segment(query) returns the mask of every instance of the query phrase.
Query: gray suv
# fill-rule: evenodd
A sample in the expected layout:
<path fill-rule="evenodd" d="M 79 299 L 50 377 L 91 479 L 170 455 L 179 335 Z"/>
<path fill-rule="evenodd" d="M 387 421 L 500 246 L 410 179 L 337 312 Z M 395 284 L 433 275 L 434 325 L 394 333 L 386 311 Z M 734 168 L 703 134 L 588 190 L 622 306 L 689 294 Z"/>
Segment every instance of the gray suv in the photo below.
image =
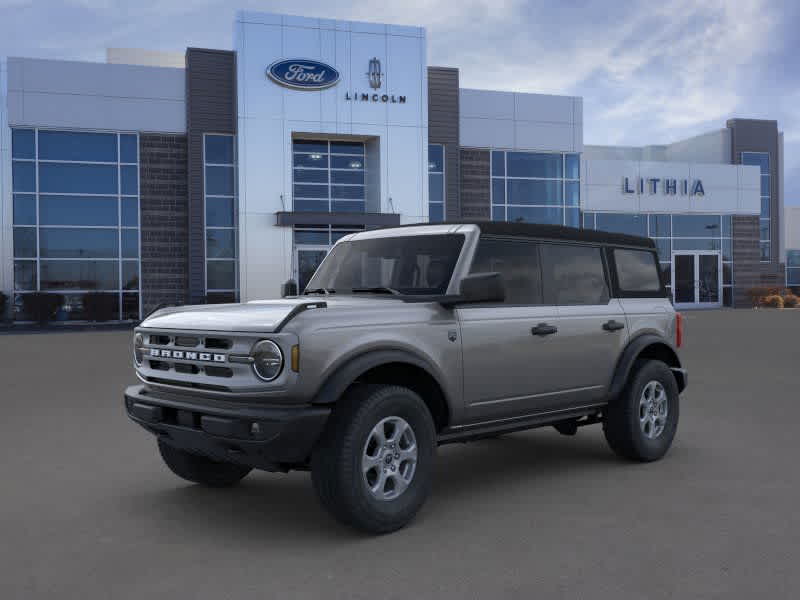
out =
<path fill-rule="evenodd" d="M 645 238 L 553 226 L 504 223 L 462 223 L 398 227 L 347 235 L 334 246 L 300 296 L 238 304 L 166 308 L 153 313 L 134 332 L 135 371 L 142 383 L 125 390 L 125 407 L 130 418 L 155 435 L 166 466 L 186 480 L 212 486 L 233 486 L 254 468 L 269 471 L 309 470 L 321 503 L 340 521 L 373 533 L 391 532 L 407 524 L 425 501 L 433 481 L 437 446 L 549 425 L 568 436 L 582 426 L 601 423 L 611 450 L 628 460 L 655 461 L 667 453 L 677 429 L 680 394 L 688 382 L 675 349 L 681 345 L 682 326 L 662 283 L 654 242 Z"/>

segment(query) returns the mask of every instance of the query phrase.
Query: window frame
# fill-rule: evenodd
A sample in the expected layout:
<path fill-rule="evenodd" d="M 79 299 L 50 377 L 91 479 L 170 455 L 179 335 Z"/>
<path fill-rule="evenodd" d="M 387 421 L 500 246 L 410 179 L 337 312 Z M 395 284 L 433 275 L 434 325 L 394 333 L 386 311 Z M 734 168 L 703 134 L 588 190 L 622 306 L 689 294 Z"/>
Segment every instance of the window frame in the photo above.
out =
<path fill-rule="evenodd" d="M 638 298 L 665 298 L 669 297 L 664 280 L 662 276 L 661 265 L 656 249 L 650 249 L 637 247 L 635 248 L 623 246 L 610 245 L 605 248 L 606 259 L 608 264 L 613 290 L 612 297 L 623 299 L 629 298 L 633 299 Z M 617 266 L 614 252 L 616 249 L 625 250 L 634 250 L 652 253 L 658 272 L 658 278 L 660 289 L 657 291 L 634 291 L 621 288 L 618 277 Z"/>

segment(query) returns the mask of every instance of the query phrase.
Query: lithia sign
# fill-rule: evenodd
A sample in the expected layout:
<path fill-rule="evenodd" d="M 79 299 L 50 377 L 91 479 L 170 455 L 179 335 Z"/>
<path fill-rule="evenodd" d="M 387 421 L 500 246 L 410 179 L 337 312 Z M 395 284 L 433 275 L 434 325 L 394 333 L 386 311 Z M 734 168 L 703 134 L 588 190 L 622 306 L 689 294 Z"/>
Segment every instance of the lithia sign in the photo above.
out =
<path fill-rule="evenodd" d="M 660 191 L 665 195 L 680 195 L 703 196 L 705 194 L 703 185 L 700 179 L 691 180 L 685 179 L 663 178 L 648 177 L 650 178 L 635 178 L 623 177 L 622 186 L 622 192 L 625 194 L 634 194 L 641 195 L 645 194 L 645 189 L 650 195 L 655 194 Z"/>
<path fill-rule="evenodd" d="M 267 76 L 274 82 L 285 87 L 298 90 L 322 90 L 335 86 L 340 80 L 340 74 L 338 70 L 327 64 L 319 61 L 308 59 L 282 59 L 271 64 L 267 69 Z M 406 104 L 406 96 L 382 93 L 377 92 L 382 86 L 384 75 L 381 69 L 381 64 L 379 58 L 375 57 L 369 61 L 368 70 L 365 74 L 372 92 L 346 91 L 344 97 L 345 101 Z"/>

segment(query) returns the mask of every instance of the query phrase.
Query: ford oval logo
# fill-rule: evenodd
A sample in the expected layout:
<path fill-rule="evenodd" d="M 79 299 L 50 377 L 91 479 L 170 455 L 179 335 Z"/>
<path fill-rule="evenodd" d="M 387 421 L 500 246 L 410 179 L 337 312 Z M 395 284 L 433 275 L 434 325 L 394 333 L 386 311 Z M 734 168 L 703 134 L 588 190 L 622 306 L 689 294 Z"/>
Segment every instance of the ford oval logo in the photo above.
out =
<path fill-rule="evenodd" d="M 324 89 L 335 85 L 340 80 L 340 74 L 336 69 L 329 65 L 318 61 L 306 59 L 287 59 L 274 62 L 267 68 L 267 75 L 278 84 L 294 89 L 313 90 Z"/>

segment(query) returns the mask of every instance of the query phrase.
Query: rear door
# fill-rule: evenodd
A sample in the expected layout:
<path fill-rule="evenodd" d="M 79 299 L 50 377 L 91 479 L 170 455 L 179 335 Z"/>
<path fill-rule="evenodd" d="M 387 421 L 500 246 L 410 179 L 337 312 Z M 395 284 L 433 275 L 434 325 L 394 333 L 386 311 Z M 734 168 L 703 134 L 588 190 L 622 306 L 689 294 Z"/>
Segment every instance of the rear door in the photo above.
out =
<path fill-rule="evenodd" d="M 506 288 L 506 301 L 501 304 L 460 305 L 456 311 L 461 327 L 464 373 L 464 397 L 467 416 L 472 422 L 508 418 L 538 412 L 543 395 L 548 398 L 558 384 L 557 370 L 559 361 L 556 307 L 543 304 L 540 267 L 537 242 L 524 240 L 481 237 L 471 269 L 472 273 L 499 272 L 503 275 Z"/>
<path fill-rule="evenodd" d="M 579 244 L 541 243 L 541 261 L 543 276 L 543 302 L 557 306 L 558 322 L 558 350 L 560 359 L 554 367 L 554 376 L 559 381 L 558 393 L 548 407 L 554 409 L 590 404 L 603 400 L 618 358 L 628 339 L 627 325 L 623 309 L 618 299 L 611 298 L 609 277 L 601 247 Z"/>

